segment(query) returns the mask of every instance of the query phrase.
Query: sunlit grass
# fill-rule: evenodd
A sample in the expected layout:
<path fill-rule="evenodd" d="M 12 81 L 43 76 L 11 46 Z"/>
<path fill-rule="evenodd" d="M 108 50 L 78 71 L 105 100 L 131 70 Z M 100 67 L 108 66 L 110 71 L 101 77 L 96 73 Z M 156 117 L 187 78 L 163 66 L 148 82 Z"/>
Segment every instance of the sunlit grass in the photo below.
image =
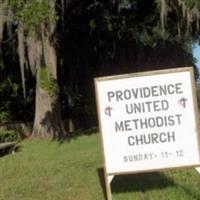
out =
<path fill-rule="evenodd" d="M 24 141 L 20 144 L 20 148 L 17 153 L 8 155 L 0 158 L 0 200 L 105 200 L 103 173 L 102 167 L 103 159 L 99 134 L 94 134 L 89 136 L 81 136 L 72 138 L 62 143 L 43 140 L 28 140 Z M 113 200 L 139 200 L 143 199 L 148 200 L 200 200 L 200 175 L 193 169 L 181 169 L 179 170 L 156 173 L 119 176 L 115 177 L 112 183 Z"/>

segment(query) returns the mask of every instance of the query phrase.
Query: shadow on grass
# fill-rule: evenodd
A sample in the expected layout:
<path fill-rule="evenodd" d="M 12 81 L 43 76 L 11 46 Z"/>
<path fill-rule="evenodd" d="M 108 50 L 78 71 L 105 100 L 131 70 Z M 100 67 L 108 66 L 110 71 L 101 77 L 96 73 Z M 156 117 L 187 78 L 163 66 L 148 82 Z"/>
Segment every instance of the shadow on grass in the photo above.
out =
<path fill-rule="evenodd" d="M 175 186 L 175 185 L 174 181 L 166 176 L 162 173 L 158 172 L 153 172 L 149 173 L 141 174 L 136 174 L 124 175 L 116 176 L 111 184 L 113 194 L 114 193 L 123 193 L 133 191 L 139 191 L 143 192 L 155 189 L 160 189 L 165 188 L 171 186 Z"/>
<path fill-rule="evenodd" d="M 174 186 L 176 185 L 173 179 L 169 178 L 165 175 L 162 173 L 156 172 L 152 172 L 154 173 L 146 173 L 123 175 L 119 175 L 115 176 L 111 183 L 112 194 L 117 193 L 137 192 L 143 192 L 155 189 L 162 189 L 170 186 Z M 104 199 L 108 199 L 106 197 L 106 189 L 104 175 L 104 169 L 102 168 L 97 168 L 99 179 L 102 189 L 104 195 Z"/>
<path fill-rule="evenodd" d="M 95 134 L 97 134 L 99 132 L 97 127 L 90 127 L 92 128 L 84 129 L 80 129 L 73 132 L 69 133 L 64 137 L 57 140 L 61 143 L 61 144 L 65 142 L 70 142 L 74 140 L 78 139 L 78 137 L 85 135 L 89 136 Z"/>
<path fill-rule="evenodd" d="M 4 150 L 1 150 L 0 153 L 0 158 L 6 156 L 20 152 L 21 152 L 22 146 L 18 144 L 13 148 L 8 148 Z"/>
<path fill-rule="evenodd" d="M 22 151 L 23 147 L 22 145 L 17 145 L 15 149 L 15 153 L 18 153 Z"/>
<path fill-rule="evenodd" d="M 104 169 L 102 168 L 98 168 L 97 171 L 99 178 L 100 183 L 102 190 L 102 191 L 104 195 L 104 199 L 107 200 L 106 189 L 105 180 L 104 173 Z"/>

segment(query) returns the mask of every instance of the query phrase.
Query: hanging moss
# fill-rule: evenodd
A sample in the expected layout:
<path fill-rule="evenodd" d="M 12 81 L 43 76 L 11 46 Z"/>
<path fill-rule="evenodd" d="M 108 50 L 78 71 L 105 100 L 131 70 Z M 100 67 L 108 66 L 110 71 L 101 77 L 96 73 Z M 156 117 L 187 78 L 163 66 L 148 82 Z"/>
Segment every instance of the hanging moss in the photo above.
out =
<path fill-rule="evenodd" d="M 55 9 L 50 5 L 49 0 L 33 0 L 29 1 L 23 0 L 6 0 L 6 2 L 7 8 L 12 10 L 14 14 L 13 17 L 13 22 L 14 20 L 17 24 L 19 23 L 23 24 L 24 29 L 27 31 L 35 31 L 42 23 L 47 25 L 51 23 L 53 23 L 57 20 L 57 16 L 55 12 Z"/>
<path fill-rule="evenodd" d="M 56 82 L 53 78 L 47 67 L 43 67 L 39 69 L 39 84 L 41 88 L 48 92 L 49 96 L 53 96 L 55 94 L 56 90 Z"/>

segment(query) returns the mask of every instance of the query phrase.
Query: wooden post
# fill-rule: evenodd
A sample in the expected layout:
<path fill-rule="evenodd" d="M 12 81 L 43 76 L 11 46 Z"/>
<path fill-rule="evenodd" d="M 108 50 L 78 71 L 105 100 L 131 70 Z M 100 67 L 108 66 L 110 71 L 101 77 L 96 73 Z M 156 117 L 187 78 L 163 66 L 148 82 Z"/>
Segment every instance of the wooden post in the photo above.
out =
<path fill-rule="evenodd" d="M 112 179 L 113 181 L 114 175 L 108 175 L 106 169 L 106 167 L 104 167 L 104 174 L 105 180 L 106 190 L 107 200 L 112 200 L 112 195 L 111 184 Z"/>
<path fill-rule="evenodd" d="M 200 174 L 200 167 L 196 167 L 198 168 L 195 168 L 198 173 Z"/>

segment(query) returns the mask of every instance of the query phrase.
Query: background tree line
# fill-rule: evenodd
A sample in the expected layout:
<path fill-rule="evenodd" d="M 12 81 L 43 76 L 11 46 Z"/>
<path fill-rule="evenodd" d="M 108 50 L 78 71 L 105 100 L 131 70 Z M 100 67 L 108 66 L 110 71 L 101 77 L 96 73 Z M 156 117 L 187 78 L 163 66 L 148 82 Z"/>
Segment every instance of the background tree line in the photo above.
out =
<path fill-rule="evenodd" d="M 196 66 L 192 54 L 192 44 L 199 41 L 200 0 L 192 0 L 108 0 L 80 0 L 0 0 L 0 99 L 0 122 L 13 121 L 34 121 L 32 136 L 59 138 L 65 136 L 69 130 L 79 127 L 85 127 L 96 125 L 96 115 L 93 80 L 97 76 L 101 76 L 166 68 L 189 66 Z M 68 131 L 63 125 L 63 119 L 69 119 Z"/>

